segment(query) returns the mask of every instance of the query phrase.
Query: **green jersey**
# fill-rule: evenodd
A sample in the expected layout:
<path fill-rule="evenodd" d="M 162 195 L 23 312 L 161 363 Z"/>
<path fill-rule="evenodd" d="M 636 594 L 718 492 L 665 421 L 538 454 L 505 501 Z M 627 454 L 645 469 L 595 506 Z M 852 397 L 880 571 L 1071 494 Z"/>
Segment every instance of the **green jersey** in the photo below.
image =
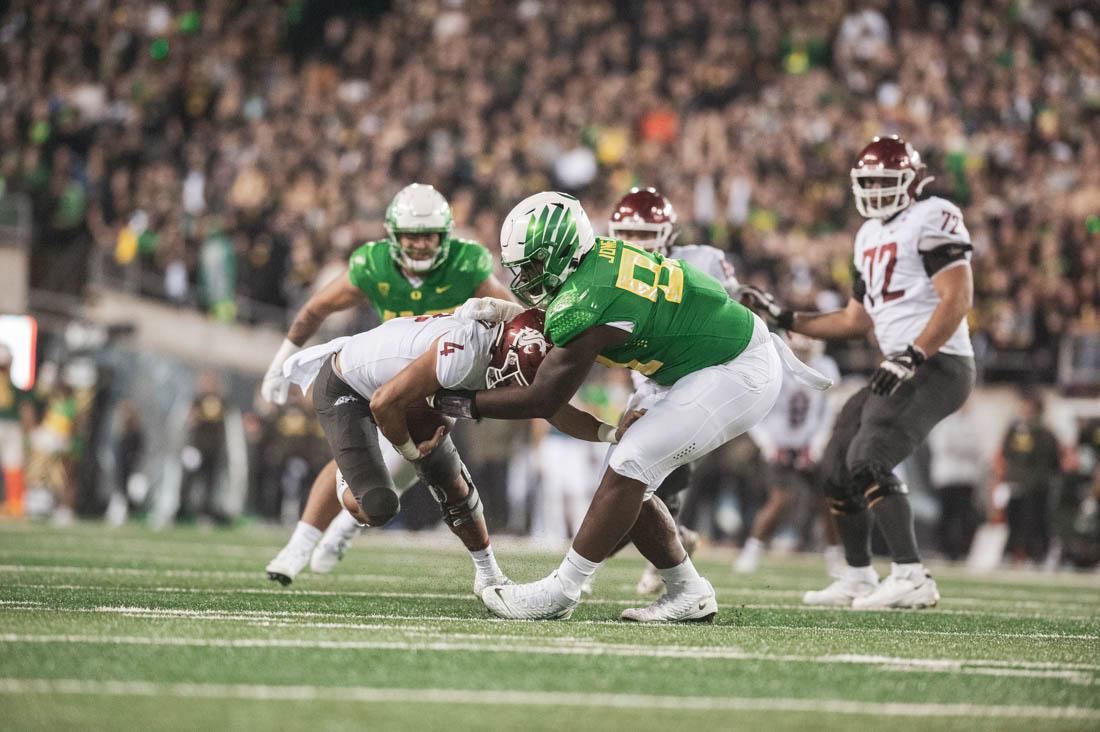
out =
<path fill-rule="evenodd" d="M 619 240 L 600 238 L 548 305 L 545 330 L 555 345 L 561 347 L 591 327 L 604 324 L 632 323 L 631 338 L 622 344 L 605 349 L 598 359 L 602 364 L 627 366 L 663 385 L 671 385 L 684 376 L 707 367 L 729 361 L 746 349 L 754 328 L 754 317 L 749 310 L 731 299 L 720 282 L 686 263 L 643 250 Z"/>
<path fill-rule="evenodd" d="M 349 264 L 350 282 L 367 295 L 383 321 L 398 317 L 451 312 L 471 297 L 492 273 L 492 258 L 490 252 L 478 242 L 461 239 L 451 239 L 446 259 L 416 284 L 410 281 L 393 260 L 389 240 L 382 240 L 365 243 L 353 252 Z"/>

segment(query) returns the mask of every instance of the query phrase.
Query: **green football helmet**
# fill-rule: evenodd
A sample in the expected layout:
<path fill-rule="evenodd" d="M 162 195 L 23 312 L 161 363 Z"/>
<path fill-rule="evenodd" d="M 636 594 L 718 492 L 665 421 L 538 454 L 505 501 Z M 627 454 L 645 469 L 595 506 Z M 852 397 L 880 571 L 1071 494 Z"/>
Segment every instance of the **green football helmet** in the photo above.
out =
<path fill-rule="evenodd" d="M 570 195 L 558 192 L 542 192 L 526 198 L 514 207 L 506 218 L 501 231 L 501 263 L 515 273 L 510 289 L 521 301 L 533 307 L 544 307 L 576 269 L 584 255 L 594 247 L 595 237 L 589 218 L 577 199 Z"/>
<path fill-rule="evenodd" d="M 390 241 L 391 253 L 396 263 L 409 272 L 422 275 L 430 272 L 445 260 L 448 252 L 453 221 L 450 207 L 446 199 L 432 185 L 413 183 L 399 191 L 388 206 L 385 217 L 385 229 Z M 411 256 L 400 244 L 400 234 L 420 234 L 437 232 L 440 236 L 439 246 L 434 256 L 428 259 L 422 259 Z"/>

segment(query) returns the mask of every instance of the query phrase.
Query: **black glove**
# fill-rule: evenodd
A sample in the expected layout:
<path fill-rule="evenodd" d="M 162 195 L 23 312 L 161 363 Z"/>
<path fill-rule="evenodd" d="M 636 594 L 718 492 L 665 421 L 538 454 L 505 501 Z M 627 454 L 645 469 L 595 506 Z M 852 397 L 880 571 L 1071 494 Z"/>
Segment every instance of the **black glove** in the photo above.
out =
<path fill-rule="evenodd" d="M 762 316 L 769 325 L 788 330 L 793 326 L 793 311 L 783 309 L 771 294 L 751 285 L 742 285 L 738 292 L 742 304 Z"/>
<path fill-rule="evenodd" d="M 890 356 L 882 362 L 873 374 L 870 381 L 871 392 L 876 395 L 887 396 L 894 394 L 903 382 L 907 381 L 914 376 L 918 367 L 927 360 L 922 350 L 914 345 L 909 345 L 905 351 Z"/>
<path fill-rule="evenodd" d="M 474 400 L 475 392 L 470 390 L 459 390 L 441 389 L 427 397 L 428 405 L 434 410 L 448 416 L 476 420 L 480 419 Z"/>

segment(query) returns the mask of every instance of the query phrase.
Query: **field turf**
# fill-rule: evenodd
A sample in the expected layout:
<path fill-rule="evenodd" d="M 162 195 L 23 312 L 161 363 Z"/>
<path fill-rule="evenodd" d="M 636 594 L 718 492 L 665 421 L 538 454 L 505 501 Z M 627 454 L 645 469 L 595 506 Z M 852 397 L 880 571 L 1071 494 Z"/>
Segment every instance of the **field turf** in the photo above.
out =
<path fill-rule="evenodd" d="M 380 533 L 361 538 L 331 576 L 304 574 L 286 590 L 267 581 L 262 568 L 286 538 L 284 531 L 254 528 L 217 531 L 187 528 L 155 533 L 137 526 L 114 530 L 91 524 L 60 530 L 32 524 L 0 522 L 0 725 L 5 729 L 197 729 L 535 730 L 802 729 L 1100 730 L 1100 576 L 1003 572 L 976 580 L 957 568 L 934 567 L 944 600 L 934 611 L 877 613 L 804 608 L 799 595 L 825 581 L 818 557 L 777 558 L 748 578 L 731 574 L 728 553 L 705 550 L 697 563 L 718 589 L 720 614 L 715 626 L 637 626 L 617 622 L 618 613 L 630 604 L 642 560 L 632 551 L 608 564 L 599 575 L 594 596 L 568 621 L 536 623 L 492 620 L 471 592 L 472 564 L 451 536 Z M 558 563 L 561 551 L 501 540 L 496 551 L 504 569 L 520 582 L 541 577 Z"/>

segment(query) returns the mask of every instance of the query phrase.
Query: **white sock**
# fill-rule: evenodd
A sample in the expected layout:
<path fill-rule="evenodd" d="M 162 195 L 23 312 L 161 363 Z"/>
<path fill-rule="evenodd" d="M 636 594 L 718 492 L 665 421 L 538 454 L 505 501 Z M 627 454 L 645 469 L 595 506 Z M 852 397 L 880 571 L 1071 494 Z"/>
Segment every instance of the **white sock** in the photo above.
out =
<path fill-rule="evenodd" d="M 658 570 L 665 582 L 666 586 L 670 586 L 674 584 L 684 584 L 701 579 L 689 556 L 683 562 L 670 568 Z"/>
<path fill-rule="evenodd" d="M 303 521 L 299 521 L 289 541 L 287 546 L 293 546 L 303 551 L 311 551 L 315 547 L 322 537 L 322 531 L 319 529 Z"/>
<path fill-rule="evenodd" d="M 360 526 L 353 515 L 344 508 L 333 520 L 328 527 L 329 532 L 341 534 L 345 534 Z"/>
<path fill-rule="evenodd" d="M 765 543 L 754 537 L 750 537 L 746 542 L 741 553 L 759 555 L 763 553 L 765 549 Z"/>
<path fill-rule="evenodd" d="M 591 577 L 603 562 L 593 562 L 578 554 L 571 546 L 558 570 L 559 578 L 567 595 L 574 599 L 579 599 L 581 592 L 581 588 L 587 579 Z"/>
<path fill-rule="evenodd" d="M 921 577 L 925 576 L 925 568 L 921 562 L 907 563 L 903 564 L 893 563 L 891 574 L 896 577 L 906 577 L 914 575 Z"/>
<path fill-rule="evenodd" d="M 843 579 L 853 581 L 868 582 L 874 584 L 878 584 L 878 576 L 872 565 L 861 567 L 855 567 L 848 565 L 845 570 Z"/>
<path fill-rule="evenodd" d="M 491 545 L 482 550 L 471 550 L 469 553 L 473 561 L 478 576 L 497 577 L 503 575 L 496 561 Z"/>

